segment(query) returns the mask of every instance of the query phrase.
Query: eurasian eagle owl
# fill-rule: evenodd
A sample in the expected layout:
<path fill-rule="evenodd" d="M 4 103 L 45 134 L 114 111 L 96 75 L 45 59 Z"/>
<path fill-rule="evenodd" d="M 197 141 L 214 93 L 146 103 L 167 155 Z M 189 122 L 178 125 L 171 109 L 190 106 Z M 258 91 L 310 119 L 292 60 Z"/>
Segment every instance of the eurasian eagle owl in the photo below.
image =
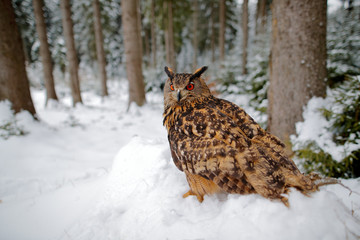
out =
<path fill-rule="evenodd" d="M 200 68 L 193 73 L 174 73 L 170 68 L 164 67 L 168 77 L 164 87 L 164 107 L 163 122 L 168 132 L 168 139 L 173 160 L 178 169 L 185 173 L 190 189 L 184 196 L 195 195 L 199 201 L 203 201 L 204 195 L 222 192 L 244 194 L 257 193 L 267 198 L 274 199 L 280 199 L 287 206 L 289 201 L 282 194 L 288 192 L 289 187 L 294 187 L 306 194 L 316 190 L 317 186 L 310 177 L 302 174 L 291 159 L 286 156 L 284 144 L 276 137 L 270 134 L 260 127 L 243 109 L 228 101 L 214 97 L 201 76 L 207 67 Z"/>

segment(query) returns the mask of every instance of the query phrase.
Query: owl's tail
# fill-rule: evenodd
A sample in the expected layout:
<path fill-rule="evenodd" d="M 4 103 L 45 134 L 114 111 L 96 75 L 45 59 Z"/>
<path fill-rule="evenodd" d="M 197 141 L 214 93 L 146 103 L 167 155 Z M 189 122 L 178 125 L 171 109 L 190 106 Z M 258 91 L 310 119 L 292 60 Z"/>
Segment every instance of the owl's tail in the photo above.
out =
<path fill-rule="evenodd" d="M 310 193 L 315 192 L 319 190 L 319 187 L 327 185 L 338 184 L 348 190 L 349 190 L 349 196 L 353 193 L 360 195 L 360 193 L 355 192 L 351 190 L 348 186 L 344 185 L 339 179 L 328 177 L 322 177 L 315 173 L 311 173 L 307 175 L 301 174 L 302 173 L 299 174 L 290 176 L 287 178 L 287 182 L 288 186 L 284 189 L 284 193 L 288 193 L 290 189 L 287 187 L 294 187 L 297 189 L 306 196 L 310 196 Z M 288 208 L 289 206 L 288 199 L 282 195 L 279 195 L 278 197 Z"/>
<path fill-rule="evenodd" d="M 306 175 L 312 182 L 316 188 L 320 187 L 321 186 L 333 184 L 337 184 L 341 181 L 339 180 L 334 178 L 326 177 L 324 178 L 319 175 L 319 174 L 312 172 L 310 174 Z"/>
<path fill-rule="evenodd" d="M 327 185 L 337 184 L 343 187 L 348 190 L 349 190 L 349 194 L 350 196 L 353 192 L 359 195 L 360 195 L 360 193 L 355 192 L 347 186 L 342 183 L 341 180 L 335 178 L 327 177 L 322 177 L 316 173 L 312 173 L 305 175 L 302 174 L 302 183 L 302 187 L 301 187 L 294 185 L 292 186 L 299 190 L 305 195 L 309 196 L 308 194 L 319 190 L 319 187 Z"/>
<path fill-rule="evenodd" d="M 292 172 L 285 170 L 286 174 L 286 179 L 287 187 L 293 187 L 297 189 L 303 193 L 305 195 L 309 196 L 310 192 L 311 193 L 319 190 L 319 187 L 326 185 L 337 184 L 341 185 L 346 188 L 350 189 L 348 188 L 342 184 L 340 180 L 334 178 L 326 177 L 325 178 L 315 173 L 311 173 L 307 175 L 300 173 L 300 171 Z M 285 189 L 286 193 L 288 189 Z"/>
<path fill-rule="evenodd" d="M 350 196 L 353 192 L 350 188 L 342 183 L 341 180 L 335 178 L 327 177 L 322 177 L 315 173 L 309 173 L 311 174 L 307 175 L 311 180 L 317 189 L 322 186 L 336 184 L 338 184 L 351 192 L 349 194 Z M 356 194 L 360 195 L 359 193 L 355 192 Z"/>

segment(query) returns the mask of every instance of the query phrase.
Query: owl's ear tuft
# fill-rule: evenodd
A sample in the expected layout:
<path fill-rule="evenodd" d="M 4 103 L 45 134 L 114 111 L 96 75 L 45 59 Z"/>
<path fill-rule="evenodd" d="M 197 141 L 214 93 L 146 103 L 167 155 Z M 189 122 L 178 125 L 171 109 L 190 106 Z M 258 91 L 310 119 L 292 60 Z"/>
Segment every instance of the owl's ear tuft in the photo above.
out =
<path fill-rule="evenodd" d="M 174 75 L 174 74 L 171 68 L 170 68 L 166 66 L 165 67 L 165 71 L 169 78 L 172 79 L 173 79 Z"/>
<path fill-rule="evenodd" d="M 204 67 L 199 68 L 193 73 L 191 77 L 192 79 L 200 77 L 208 68 L 207 66 L 202 66 Z"/>

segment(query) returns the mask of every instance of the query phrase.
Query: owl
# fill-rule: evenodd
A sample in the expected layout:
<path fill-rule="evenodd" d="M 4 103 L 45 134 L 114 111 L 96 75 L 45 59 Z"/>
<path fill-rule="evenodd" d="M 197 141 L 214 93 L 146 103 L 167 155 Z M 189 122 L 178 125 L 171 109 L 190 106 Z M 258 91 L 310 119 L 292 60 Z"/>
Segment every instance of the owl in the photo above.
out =
<path fill-rule="evenodd" d="M 167 130 L 172 159 L 179 170 L 184 172 L 190 189 L 183 197 L 195 195 L 200 202 L 204 200 L 204 195 L 208 195 L 222 192 L 233 194 L 250 194 L 255 193 L 270 199 L 278 199 L 288 206 L 288 200 L 283 194 L 288 192 L 289 188 L 293 187 L 306 194 L 317 190 L 317 186 L 312 178 L 301 173 L 292 160 L 285 154 L 285 146 L 280 140 L 263 129 L 240 107 L 228 101 L 214 97 L 201 76 L 208 67 L 201 67 L 193 73 L 175 73 L 169 68 L 165 66 L 165 71 L 168 77 L 164 87 L 164 104 L 163 123 Z"/>

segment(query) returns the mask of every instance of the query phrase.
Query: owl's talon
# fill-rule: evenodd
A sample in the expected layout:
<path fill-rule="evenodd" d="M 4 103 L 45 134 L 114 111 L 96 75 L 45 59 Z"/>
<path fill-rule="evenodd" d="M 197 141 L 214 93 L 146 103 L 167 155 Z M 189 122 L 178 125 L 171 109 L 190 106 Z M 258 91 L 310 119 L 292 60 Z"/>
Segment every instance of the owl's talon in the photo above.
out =
<path fill-rule="evenodd" d="M 283 204 L 287 207 L 289 208 L 290 204 L 289 206 L 288 198 L 284 197 L 285 196 L 280 196 L 280 199 Z"/>
<path fill-rule="evenodd" d="M 200 203 L 203 202 L 204 198 L 202 197 L 204 196 L 196 195 L 197 198 Z"/>
<path fill-rule="evenodd" d="M 186 198 L 191 195 L 195 195 L 200 203 L 203 202 L 204 198 L 202 197 L 204 196 L 198 195 L 194 193 L 193 193 L 190 189 L 187 193 L 183 194 L 183 198 Z"/>
<path fill-rule="evenodd" d="M 186 198 L 191 195 L 195 195 L 190 189 L 187 193 L 183 194 L 183 198 Z"/>

